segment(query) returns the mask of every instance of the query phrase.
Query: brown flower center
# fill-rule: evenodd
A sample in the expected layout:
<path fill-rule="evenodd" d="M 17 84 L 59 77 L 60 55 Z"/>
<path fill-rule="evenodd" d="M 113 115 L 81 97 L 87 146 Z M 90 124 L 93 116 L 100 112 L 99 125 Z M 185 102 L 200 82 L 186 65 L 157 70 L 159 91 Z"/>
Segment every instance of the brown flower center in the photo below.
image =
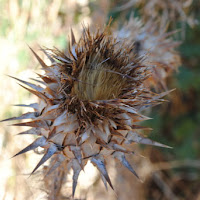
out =
<path fill-rule="evenodd" d="M 105 100 L 117 98 L 120 94 L 125 84 L 126 79 L 122 77 L 119 73 L 115 71 L 114 67 L 112 67 L 105 63 L 101 64 L 95 63 L 93 66 L 89 65 L 85 65 L 82 69 L 78 77 L 78 81 L 74 83 L 74 92 L 78 97 L 79 99 L 84 100 Z"/>

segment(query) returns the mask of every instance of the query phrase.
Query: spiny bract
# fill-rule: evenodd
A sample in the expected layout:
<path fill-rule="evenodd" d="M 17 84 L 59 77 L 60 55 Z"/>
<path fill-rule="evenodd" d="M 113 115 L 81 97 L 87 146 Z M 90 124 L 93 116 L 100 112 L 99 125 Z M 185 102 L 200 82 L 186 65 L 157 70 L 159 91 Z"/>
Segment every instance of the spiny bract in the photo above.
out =
<path fill-rule="evenodd" d="M 109 26 L 102 31 L 99 31 L 95 34 L 91 34 L 88 28 L 84 28 L 79 42 L 76 42 L 73 32 L 71 34 L 72 44 L 67 53 L 62 52 L 56 49 L 51 50 L 47 49 L 41 49 L 53 63 L 48 67 L 37 54 L 31 49 L 33 53 L 41 65 L 45 73 L 44 75 L 39 74 L 41 86 L 15 78 L 16 80 L 29 87 L 21 86 L 39 98 L 38 103 L 19 106 L 29 106 L 35 111 L 26 113 L 21 116 L 4 120 L 13 120 L 32 119 L 28 122 L 13 124 L 16 126 L 28 126 L 32 129 L 19 134 L 28 134 L 37 135 L 38 137 L 35 141 L 19 152 L 15 156 L 40 147 L 44 148 L 44 155 L 32 172 L 33 173 L 44 163 L 49 159 L 52 158 L 51 166 L 49 166 L 48 174 L 57 169 L 64 163 L 68 167 L 73 169 L 73 190 L 72 194 L 74 195 L 79 174 L 89 160 L 96 166 L 106 187 L 108 183 L 112 189 L 113 187 L 106 168 L 106 162 L 111 158 L 118 160 L 135 175 L 138 176 L 126 158 L 126 154 L 133 154 L 134 146 L 135 143 L 154 145 L 162 147 L 169 147 L 153 141 L 141 135 L 140 129 L 148 129 L 137 124 L 137 122 L 143 121 L 149 118 L 141 114 L 141 111 L 164 101 L 162 97 L 168 93 L 157 94 L 150 91 L 143 83 L 150 77 L 151 68 L 142 64 L 142 57 L 135 54 L 135 56 L 129 56 L 134 48 L 133 44 L 128 44 L 113 37 L 109 30 Z"/>

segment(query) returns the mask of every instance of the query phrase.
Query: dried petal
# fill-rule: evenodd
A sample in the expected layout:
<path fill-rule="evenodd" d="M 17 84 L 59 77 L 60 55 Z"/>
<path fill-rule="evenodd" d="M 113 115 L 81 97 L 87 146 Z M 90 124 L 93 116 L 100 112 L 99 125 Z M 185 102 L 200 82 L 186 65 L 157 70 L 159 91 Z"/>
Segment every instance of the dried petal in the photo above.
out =
<path fill-rule="evenodd" d="M 135 171 L 126 159 L 125 155 L 123 154 L 125 153 L 119 152 L 115 152 L 113 155 L 113 157 L 118 159 L 129 171 L 131 171 L 138 179 L 139 177 Z"/>
<path fill-rule="evenodd" d="M 73 159 L 72 162 L 72 168 L 74 173 L 73 174 L 73 184 L 72 189 L 73 187 L 72 192 L 72 196 L 74 197 L 77 184 L 77 182 L 80 172 L 82 168 L 81 169 L 80 165 L 76 159 Z"/>
<path fill-rule="evenodd" d="M 106 180 L 112 189 L 114 190 L 113 186 L 112 185 L 111 181 L 109 177 L 104 163 L 102 159 L 98 157 L 92 157 L 91 162 L 95 164 L 100 172 Z"/>
<path fill-rule="evenodd" d="M 14 157 L 27 152 L 28 151 L 35 149 L 40 146 L 41 147 L 42 147 L 48 144 L 48 143 L 45 137 L 41 136 L 43 137 L 41 137 L 37 139 L 31 144 L 29 145 L 25 148 L 13 156 Z"/>
<path fill-rule="evenodd" d="M 56 148 L 55 144 L 51 144 L 47 150 L 47 151 L 40 161 L 31 173 L 31 175 L 44 163 L 53 155 L 57 152 L 57 146 Z"/>

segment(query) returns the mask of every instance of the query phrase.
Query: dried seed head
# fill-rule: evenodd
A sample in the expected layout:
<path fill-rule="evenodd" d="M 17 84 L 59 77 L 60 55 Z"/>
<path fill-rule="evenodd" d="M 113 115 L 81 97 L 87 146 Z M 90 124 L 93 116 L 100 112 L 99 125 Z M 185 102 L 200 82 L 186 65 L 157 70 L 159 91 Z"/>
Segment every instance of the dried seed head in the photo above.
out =
<path fill-rule="evenodd" d="M 179 53 L 174 49 L 181 43 L 178 41 L 173 41 L 170 37 L 178 31 L 173 31 L 166 34 L 166 30 L 167 24 L 163 25 L 163 24 L 156 23 L 150 20 L 145 25 L 140 19 L 136 18 L 130 18 L 129 22 L 125 25 L 118 31 L 115 32 L 115 34 L 118 38 L 118 40 L 124 40 L 128 43 L 134 43 L 133 54 L 134 57 L 136 53 L 140 57 L 148 56 L 146 57 L 148 58 L 140 60 L 142 65 L 151 66 L 152 76 L 145 82 L 146 86 L 150 85 L 154 87 L 154 88 L 158 90 L 162 90 L 167 88 L 166 83 L 166 78 L 171 75 L 171 73 L 177 70 L 181 63 Z"/>
<path fill-rule="evenodd" d="M 39 98 L 39 103 L 28 105 L 34 109 L 34 112 L 24 114 L 19 117 L 6 120 L 27 119 L 32 121 L 14 124 L 16 126 L 29 126 L 33 128 L 20 134 L 29 134 L 38 135 L 37 140 L 15 155 L 18 155 L 34 149 L 40 147 L 45 149 L 44 155 L 32 173 L 33 173 L 44 163 L 52 157 L 49 168 L 46 172 L 45 179 L 55 170 L 60 171 L 63 177 L 64 169 L 72 168 L 74 172 L 73 179 L 73 195 L 74 195 L 79 174 L 89 159 L 98 169 L 105 185 L 109 184 L 113 190 L 113 187 L 106 168 L 106 161 L 111 158 L 118 160 L 135 175 L 138 176 L 126 158 L 126 154 L 132 154 L 134 146 L 130 148 L 130 144 L 137 143 L 168 147 L 144 137 L 138 130 L 146 128 L 135 124 L 136 122 L 150 119 L 141 114 L 142 110 L 162 102 L 162 98 L 167 92 L 160 94 L 153 93 L 143 84 L 150 75 L 149 67 L 144 65 L 141 58 L 137 54 L 133 55 L 131 53 L 134 46 L 117 40 L 109 32 L 107 26 L 104 31 L 100 31 L 92 35 L 88 29 L 84 28 L 82 36 L 77 44 L 72 31 L 72 45 L 66 54 L 56 49 L 50 50 L 42 50 L 49 58 L 53 63 L 48 67 L 32 49 L 33 53 L 42 66 L 46 74 L 38 76 L 43 80 L 39 81 L 46 87 L 39 86 L 19 79 L 16 79 L 30 88 L 23 87 L 35 95 Z M 55 177 L 50 179 L 58 185 L 62 185 L 63 178 L 59 180 Z"/>

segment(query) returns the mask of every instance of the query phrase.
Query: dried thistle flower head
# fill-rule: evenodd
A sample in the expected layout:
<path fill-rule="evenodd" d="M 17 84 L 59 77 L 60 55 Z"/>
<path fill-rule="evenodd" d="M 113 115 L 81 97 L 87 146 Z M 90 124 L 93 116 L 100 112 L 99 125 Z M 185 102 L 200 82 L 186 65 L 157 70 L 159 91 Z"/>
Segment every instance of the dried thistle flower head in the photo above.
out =
<path fill-rule="evenodd" d="M 187 23 L 188 25 L 192 27 L 199 23 L 197 21 L 194 17 L 191 12 L 191 9 L 193 5 L 194 0 L 173 0 L 175 1 L 167 0 L 163 1 L 157 0 L 151 0 L 147 1 L 141 0 L 131 0 L 119 6 L 117 3 L 117 7 L 113 10 L 118 11 L 122 11 L 132 8 L 130 7 L 139 8 L 139 12 L 146 22 L 148 22 L 150 18 L 151 19 L 155 20 L 160 19 L 173 25 L 177 22 L 181 22 L 182 24 L 182 28 L 185 29 L 185 24 Z"/>
<path fill-rule="evenodd" d="M 165 100 L 160 99 L 169 92 L 157 94 L 150 91 L 144 84 L 151 74 L 149 67 L 144 65 L 141 57 L 136 54 L 131 56 L 130 55 L 134 46 L 117 40 L 113 35 L 109 33 L 109 26 L 102 31 L 98 30 L 96 34 L 91 34 L 89 29 L 85 28 L 79 41 L 77 43 L 72 31 L 72 44 L 67 53 L 64 53 L 56 49 L 50 50 L 43 50 L 53 64 L 48 67 L 32 49 L 33 53 L 41 65 L 45 73 L 44 75 L 38 74 L 44 87 L 15 78 L 24 85 L 29 87 L 22 86 L 30 92 L 38 97 L 39 102 L 29 105 L 35 111 L 26 113 L 21 116 L 4 120 L 30 119 L 31 121 L 14 124 L 16 126 L 29 126 L 31 129 L 20 134 L 28 134 L 37 135 L 38 137 L 35 141 L 19 152 L 15 156 L 22 154 L 40 147 L 44 148 L 44 154 L 37 166 L 33 169 L 32 174 L 44 163 L 51 158 L 50 166 L 48 167 L 46 179 L 55 169 L 60 173 L 52 180 L 57 189 L 60 188 L 63 180 L 61 174 L 65 174 L 64 167 L 72 168 L 74 172 L 73 179 L 73 195 L 74 195 L 79 174 L 89 160 L 98 168 L 106 188 L 108 183 L 112 189 L 113 187 L 106 169 L 106 163 L 111 158 L 118 160 L 120 162 L 137 177 L 138 176 L 126 158 L 126 154 L 133 154 L 134 148 L 136 143 L 143 144 L 154 145 L 162 147 L 169 147 L 153 141 L 143 136 L 139 129 L 147 129 L 136 123 L 142 121 L 150 119 L 140 113 L 143 110 Z"/>
<path fill-rule="evenodd" d="M 152 74 L 150 78 L 145 81 L 146 86 L 151 85 L 157 90 L 163 91 L 163 89 L 167 90 L 166 78 L 170 76 L 172 72 L 176 71 L 180 64 L 181 63 L 179 53 L 174 49 L 181 43 L 177 41 L 173 41 L 170 37 L 177 31 L 173 31 L 166 34 L 167 25 L 161 24 L 156 23 L 150 20 L 148 23 L 144 24 L 141 19 L 131 17 L 128 23 L 122 27 L 119 31 L 115 32 L 115 36 L 116 34 L 120 41 L 124 39 L 128 43 L 135 43 L 133 51 L 133 56 L 138 55 L 138 57 L 142 57 L 147 56 L 147 58 L 142 60 L 140 64 L 147 66 L 152 66 L 151 70 Z"/>

